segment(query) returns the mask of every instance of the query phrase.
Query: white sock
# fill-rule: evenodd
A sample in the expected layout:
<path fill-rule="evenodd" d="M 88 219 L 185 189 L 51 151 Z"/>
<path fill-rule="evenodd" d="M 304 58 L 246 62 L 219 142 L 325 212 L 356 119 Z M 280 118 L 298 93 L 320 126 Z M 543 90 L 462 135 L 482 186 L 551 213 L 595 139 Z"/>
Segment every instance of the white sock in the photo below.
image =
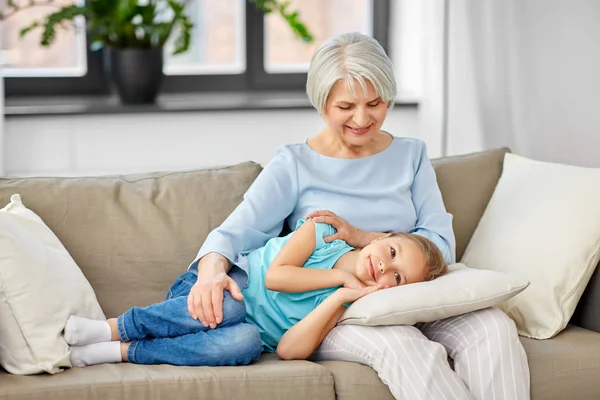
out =
<path fill-rule="evenodd" d="M 73 366 L 79 367 L 83 367 L 91 365 L 107 363 L 117 363 L 122 362 L 121 353 L 121 341 L 110 341 L 108 342 L 96 343 L 84 346 L 70 346 L 71 354 L 70 358 Z"/>
<path fill-rule="evenodd" d="M 94 320 L 73 315 L 71 315 L 67 320 L 64 330 L 64 337 L 66 342 L 70 345 L 74 345 L 81 346 L 90 344 L 110 341 L 112 336 L 110 326 L 106 320 Z"/>

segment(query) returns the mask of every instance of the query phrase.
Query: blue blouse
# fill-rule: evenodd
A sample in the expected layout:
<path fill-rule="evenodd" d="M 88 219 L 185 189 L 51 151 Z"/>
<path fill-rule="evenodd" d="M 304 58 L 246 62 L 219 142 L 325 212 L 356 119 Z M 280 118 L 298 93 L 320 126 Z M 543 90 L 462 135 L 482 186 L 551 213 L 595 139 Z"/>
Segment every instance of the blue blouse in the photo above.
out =
<path fill-rule="evenodd" d="M 419 139 L 394 137 L 392 143 L 381 152 L 364 158 L 346 159 L 328 157 L 315 152 L 306 142 L 281 146 L 245 194 L 242 202 L 221 225 L 210 233 L 190 267 L 193 271 L 197 266 L 197 260 L 209 252 L 220 253 L 235 264 L 245 264 L 241 259 L 251 251 L 263 246 L 271 238 L 279 235 L 285 222 L 292 231 L 298 220 L 314 210 L 330 210 L 361 230 L 376 232 L 404 232 L 420 234 L 432 240 L 440 249 L 447 263 L 453 263 L 455 259 L 455 239 L 452 227 L 452 215 L 446 212 L 433 167 L 427 155 L 425 143 Z"/>

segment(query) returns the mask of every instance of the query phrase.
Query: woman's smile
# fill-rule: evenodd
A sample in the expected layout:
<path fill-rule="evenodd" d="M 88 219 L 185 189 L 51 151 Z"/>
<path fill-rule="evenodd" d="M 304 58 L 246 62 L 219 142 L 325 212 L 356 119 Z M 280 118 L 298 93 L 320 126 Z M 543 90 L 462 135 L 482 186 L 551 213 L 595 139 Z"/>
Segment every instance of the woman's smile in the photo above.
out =
<path fill-rule="evenodd" d="M 369 132 L 373 125 L 374 124 L 371 124 L 366 127 L 362 128 L 354 128 L 346 125 L 346 126 L 353 134 L 358 135 L 363 135 Z"/>

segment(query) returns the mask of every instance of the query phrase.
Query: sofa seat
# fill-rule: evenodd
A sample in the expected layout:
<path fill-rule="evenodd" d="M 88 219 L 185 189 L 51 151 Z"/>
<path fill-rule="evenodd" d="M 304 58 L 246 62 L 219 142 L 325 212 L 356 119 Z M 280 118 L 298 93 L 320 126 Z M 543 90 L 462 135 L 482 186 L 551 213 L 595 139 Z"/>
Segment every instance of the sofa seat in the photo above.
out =
<path fill-rule="evenodd" d="M 362 400 L 367 399 L 390 400 L 395 400 L 387 386 L 382 383 L 377 374 L 373 369 L 367 366 L 352 362 L 334 361 L 322 361 L 317 363 L 327 368 L 333 377 L 335 382 L 335 400 Z"/>
<path fill-rule="evenodd" d="M 267 354 L 252 366 L 232 367 L 177 367 L 165 365 L 146 366 L 127 364 L 109 364 L 80 368 L 73 368 L 53 376 L 49 375 L 21 376 L 0 372 L 0 399 L 39 400 L 123 399 L 134 400 L 167 399 L 189 400 L 208 399 L 264 399 L 331 400 L 335 399 L 333 378 L 326 368 L 320 365 L 306 361 L 281 362 L 274 354 Z"/>
<path fill-rule="evenodd" d="M 519 337 L 527 353 L 531 377 L 531 399 L 550 400 L 581 400 L 600 399 L 600 335 L 596 332 L 584 329 L 574 325 L 569 325 L 565 330 L 551 340 L 537 340 Z M 356 363 L 346 362 L 328 361 L 319 363 L 327 368 L 334 378 L 337 400 L 349 400 L 370 398 L 394 400 L 389 391 L 382 383 L 373 369 Z"/>
<path fill-rule="evenodd" d="M 372 398 L 394 400 L 387 387 L 382 383 L 373 369 L 356 363 L 332 361 L 314 363 L 307 361 L 281 361 L 275 354 L 266 354 L 254 366 L 234 367 L 177 367 L 165 365 L 149 366 L 126 364 L 110 364 L 71 369 L 56 375 L 17 376 L 0 371 L 0 399 L 30 400 L 123 399 L 236 399 L 299 399 L 326 399 L 349 400 Z M 528 356 L 531 375 L 532 399 L 557 400 L 561 399 L 576 400 L 600 399 L 600 337 L 597 333 L 570 324 L 565 330 L 551 340 L 521 339 Z"/>
<path fill-rule="evenodd" d="M 566 329 L 552 339 L 546 340 L 536 340 L 521 337 L 521 341 L 527 353 L 531 376 L 532 399 L 557 400 L 561 399 L 578 400 L 600 399 L 600 335 L 596 332 L 584 329 L 570 324 Z"/>

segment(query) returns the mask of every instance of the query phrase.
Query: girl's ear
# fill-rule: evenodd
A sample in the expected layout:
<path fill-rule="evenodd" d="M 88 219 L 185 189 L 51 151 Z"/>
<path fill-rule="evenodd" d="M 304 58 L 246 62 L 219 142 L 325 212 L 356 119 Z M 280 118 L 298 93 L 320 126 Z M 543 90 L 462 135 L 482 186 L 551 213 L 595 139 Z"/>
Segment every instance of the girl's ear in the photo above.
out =
<path fill-rule="evenodd" d="M 393 233 L 388 233 L 386 234 L 381 236 L 373 240 L 371 243 L 387 238 L 393 235 Z"/>

